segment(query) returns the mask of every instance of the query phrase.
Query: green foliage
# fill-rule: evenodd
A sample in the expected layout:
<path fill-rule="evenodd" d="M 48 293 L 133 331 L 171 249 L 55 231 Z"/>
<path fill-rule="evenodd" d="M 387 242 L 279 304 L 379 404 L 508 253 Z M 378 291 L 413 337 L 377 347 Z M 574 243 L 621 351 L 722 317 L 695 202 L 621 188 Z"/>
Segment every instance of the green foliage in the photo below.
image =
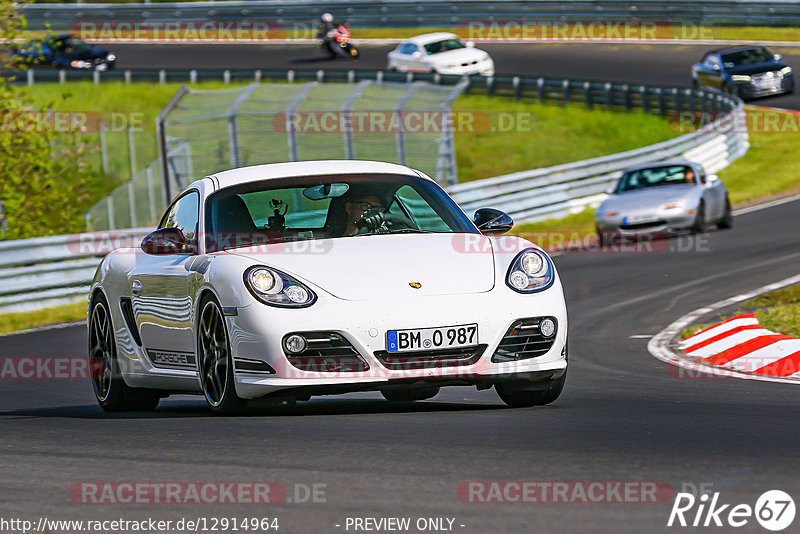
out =
<path fill-rule="evenodd" d="M 47 108 L 37 106 L 20 90 L 13 86 L 5 79 L 0 79 L 0 199 L 4 206 L 7 230 L 0 238 L 13 239 L 78 231 L 85 227 L 82 215 L 88 204 L 88 195 L 95 173 L 89 164 L 92 145 L 86 135 L 60 131 L 52 126 L 52 121 L 43 118 Z M 0 0 L 0 44 L 4 54 L 8 55 L 12 41 L 25 23 L 17 16 L 11 0 Z M 10 57 L 0 57 L 2 64 L 8 64 Z"/>

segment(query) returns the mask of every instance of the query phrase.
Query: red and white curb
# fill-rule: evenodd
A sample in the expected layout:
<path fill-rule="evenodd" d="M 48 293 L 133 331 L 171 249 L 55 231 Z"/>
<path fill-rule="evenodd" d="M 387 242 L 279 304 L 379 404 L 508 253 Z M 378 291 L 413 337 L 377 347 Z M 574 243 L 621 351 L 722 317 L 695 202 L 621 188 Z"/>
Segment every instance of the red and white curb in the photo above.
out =
<path fill-rule="evenodd" d="M 774 377 L 800 379 L 800 339 L 773 332 L 760 326 L 755 314 L 742 314 L 703 330 L 684 340 L 677 345 L 688 357 L 702 364 L 744 373 Z"/>
<path fill-rule="evenodd" d="M 786 383 L 800 383 L 800 340 L 772 332 L 761 327 L 753 314 L 741 315 L 707 329 L 675 345 L 675 340 L 684 329 L 696 323 L 702 317 L 739 304 L 762 294 L 800 283 L 800 274 L 772 284 L 766 285 L 750 292 L 735 296 L 698 309 L 678 319 L 650 339 L 647 348 L 652 356 L 664 362 L 698 373 L 706 373 L 716 376 Z M 795 362 L 794 370 L 790 365 Z"/>

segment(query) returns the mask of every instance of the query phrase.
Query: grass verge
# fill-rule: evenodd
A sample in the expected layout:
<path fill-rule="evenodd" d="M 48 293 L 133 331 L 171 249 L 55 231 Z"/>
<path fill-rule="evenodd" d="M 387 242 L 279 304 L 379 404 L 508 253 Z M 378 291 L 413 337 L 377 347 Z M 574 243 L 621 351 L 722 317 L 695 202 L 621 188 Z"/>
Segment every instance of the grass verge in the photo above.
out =
<path fill-rule="evenodd" d="M 0 314 L 0 334 L 22 331 L 34 328 L 50 325 L 80 321 L 86 319 L 86 311 L 87 307 L 86 302 L 82 301 L 76 303 L 28 312 L 5 314 Z"/>

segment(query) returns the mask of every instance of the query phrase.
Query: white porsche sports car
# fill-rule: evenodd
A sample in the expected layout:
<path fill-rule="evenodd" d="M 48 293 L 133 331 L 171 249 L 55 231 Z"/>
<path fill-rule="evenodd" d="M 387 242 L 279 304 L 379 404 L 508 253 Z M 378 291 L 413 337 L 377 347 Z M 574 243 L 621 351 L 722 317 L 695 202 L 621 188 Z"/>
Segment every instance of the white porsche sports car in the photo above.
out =
<path fill-rule="evenodd" d="M 387 55 L 387 70 L 403 72 L 434 72 L 447 75 L 467 75 L 478 74 L 491 77 L 495 72 L 494 62 L 487 52 L 476 48 L 472 42 L 462 42 L 456 34 L 441 32 L 421 35 L 405 40 Z"/>
<path fill-rule="evenodd" d="M 441 386 L 495 387 L 502 400 L 512 406 L 529 406 L 554 402 L 565 384 L 567 364 L 567 315 L 561 284 L 552 260 L 536 245 L 518 237 L 498 236 L 513 227 L 511 217 L 495 209 L 480 209 L 473 220 L 428 176 L 404 166 L 369 161 L 318 161 L 255 166 L 222 172 L 191 183 L 170 205 L 157 228 L 137 248 L 114 250 L 102 260 L 92 283 L 88 311 L 89 349 L 94 392 L 102 408 L 111 411 L 154 409 L 161 398 L 174 393 L 202 394 L 214 412 L 232 414 L 250 402 L 292 402 L 316 395 L 379 390 L 390 401 L 422 400 L 434 396 Z"/>

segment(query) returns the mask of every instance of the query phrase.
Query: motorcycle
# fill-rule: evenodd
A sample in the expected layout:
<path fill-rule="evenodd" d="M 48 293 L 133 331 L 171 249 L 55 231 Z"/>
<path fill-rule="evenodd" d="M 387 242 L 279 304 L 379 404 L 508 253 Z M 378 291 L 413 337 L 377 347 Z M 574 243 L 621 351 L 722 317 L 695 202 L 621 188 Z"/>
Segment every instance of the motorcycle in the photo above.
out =
<path fill-rule="evenodd" d="M 337 57 L 347 57 L 355 59 L 359 58 L 359 51 L 352 43 L 350 36 L 350 30 L 343 25 L 339 25 L 328 31 L 322 40 L 321 44 L 323 51 L 327 54 L 329 58 L 334 59 Z"/>

